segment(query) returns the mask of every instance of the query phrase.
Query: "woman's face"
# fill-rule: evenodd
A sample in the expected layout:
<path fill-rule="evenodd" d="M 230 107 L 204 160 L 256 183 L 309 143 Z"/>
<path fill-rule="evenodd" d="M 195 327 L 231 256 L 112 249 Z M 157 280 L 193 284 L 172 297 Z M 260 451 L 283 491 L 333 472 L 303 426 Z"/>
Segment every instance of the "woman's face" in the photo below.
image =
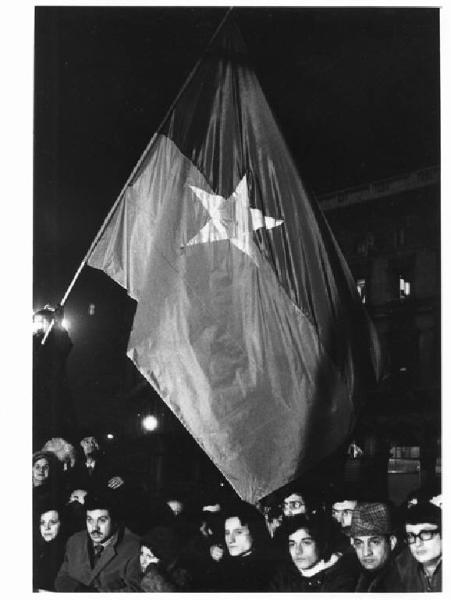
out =
<path fill-rule="evenodd" d="M 232 517 L 225 520 L 225 541 L 227 545 L 230 556 L 235 557 L 247 554 L 252 550 L 253 540 L 248 526 L 241 524 L 239 517 Z"/>
<path fill-rule="evenodd" d="M 305 570 L 310 568 L 320 561 L 317 546 L 315 541 L 306 529 L 300 529 L 289 535 L 288 540 L 289 552 L 294 563 L 298 570 Z"/>
<path fill-rule="evenodd" d="M 141 571 L 144 572 L 149 565 L 153 563 L 156 564 L 159 562 L 159 559 L 155 556 L 150 548 L 146 546 L 142 545 L 140 553 L 140 561 Z"/>
<path fill-rule="evenodd" d="M 54 540 L 58 534 L 60 529 L 61 523 L 59 516 L 58 511 L 54 510 L 50 510 L 42 514 L 40 520 L 40 530 L 42 538 L 47 542 Z"/>
<path fill-rule="evenodd" d="M 49 477 L 49 461 L 45 458 L 39 458 L 33 465 L 32 469 L 33 485 L 36 486 L 42 485 Z"/>

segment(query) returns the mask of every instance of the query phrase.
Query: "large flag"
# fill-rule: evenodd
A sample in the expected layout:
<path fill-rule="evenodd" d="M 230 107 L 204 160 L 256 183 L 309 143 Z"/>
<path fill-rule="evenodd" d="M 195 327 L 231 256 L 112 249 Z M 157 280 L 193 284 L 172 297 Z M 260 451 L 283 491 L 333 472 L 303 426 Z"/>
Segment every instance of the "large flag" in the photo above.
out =
<path fill-rule="evenodd" d="M 293 479 L 334 450 L 351 431 L 363 384 L 373 381 L 378 369 L 378 346 L 345 261 L 319 208 L 310 200 L 249 62 L 239 32 L 230 21 L 217 37 L 165 121 L 125 191 L 87 264 L 104 271 L 138 302 L 127 354 L 243 499 L 253 503 Z"/>

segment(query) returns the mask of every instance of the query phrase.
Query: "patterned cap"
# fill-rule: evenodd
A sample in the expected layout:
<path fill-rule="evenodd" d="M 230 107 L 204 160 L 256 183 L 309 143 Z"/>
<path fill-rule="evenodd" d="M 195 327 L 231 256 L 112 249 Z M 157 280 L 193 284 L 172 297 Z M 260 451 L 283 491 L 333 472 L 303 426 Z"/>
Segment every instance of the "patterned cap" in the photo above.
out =
<path fill-rule="evenodd" d="M 387 535 L 392 533 L 393 529 L 390 510 L 387 504 L 381 503 L 372 503 L 362 502 L 357 504 L 353 512 L 350 531 L 350 537 L 376 535 Z"/>

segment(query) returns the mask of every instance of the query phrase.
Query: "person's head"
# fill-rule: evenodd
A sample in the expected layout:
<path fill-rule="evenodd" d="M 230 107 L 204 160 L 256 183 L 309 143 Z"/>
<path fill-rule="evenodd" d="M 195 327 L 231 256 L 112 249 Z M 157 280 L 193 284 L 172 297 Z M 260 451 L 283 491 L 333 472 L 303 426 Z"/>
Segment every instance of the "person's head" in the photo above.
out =
<path fill-rule="evenodd" d="M 32 468 L 32 477 L 33 487 L 37 487 L 42 485 L 46 483 L 49 479 L 51 474 L 51 468 L 53 465 L 55 458 L 51 453 L 42 451 L 33 453 Z"/>
<path fill-rule="evenodd" d="M 64 470 L 69 470 L 75 466 L 76 460 L 76 454 L 74 446 L 62 438 L 52 438 L 46 442 L 42 449 L 44 451 L 53 453 L 60 462 Z"/>
<path fill-rule="evenodd" d="M 54 314 L 54 310 L 50 308 L 45 307 L 37 311 L 33 314 L 33 335 L 44 335 L 46 332 L 53 318 Z"/>
<path fill-rule="evenodd" d="M 405 506 L 406 508 L 410 508 L 416 504 L 431 502 L 441 508 L 442 506 L 442 498 L 441 479 L 434 479 L 433 481 L 429 481 L 418 488 L 410 492 L 406 499 Z"/>
<path fill-rule="evenodd" d="M 140 558 L 139 556 L 141 572 L 145 572 L 147 568 L 150 564 L 158 564 L 161 560 L 157 557 L 155 555 L 150 547 L 142 543 L 140 550 Z"/>
<path fill-rule="evenodd" d="M 179 552 L 180 542 L 177 535 L 171 527 L 163 526 L 156 526 L 141 538 L 140 563 L 141 571 L 144 572 L 150 564 L 155 564 L 160 563 L 165 568 L 175 561 Z"/>
<path fill-rule="evenodd" d="M 104 497 L 99 495 L 88 494 L 85 499 L 86 525 L 88 534 L 94 544 L 99 544 L 108 540 L 117 530 L 119 524 L 114 506 L 108 497 Z"/>
<path fill-rule="evenodd" d="M 221 536 L 221 531 L 223 524 L 223 515 L 221 511 L 217 512 L 213 511 L 214 512 L 202 510 L 200 516 L 200 523 L 199 530 L 205 538 L 211 538 L 214 536 Z"/>
<path fill-rule="evenodd" d="M 171 510 L 174 515 L 176 517 L 180 515 L 184 510 L 184 504 L 183 502 L 180 498 L 174 497 L 167 499 L 166 503 Z"/>
<path fill-rule="evenodd" d="M 299 571 L 307 570 L 311 568 L 321 560 L 328 560 L 331 556 L 333 544 L 338 526 L 328 516 L 323 513 L 319 513 L 309 516 L 305 514 L 297 515 L 284 521 L 279 530 L 281 542 L 284 544 L 294 564 Z"/>
<path fill-rule="evenodd" d="M 271 537 L 274 537 L 276 531 L 281 525 L 283 521 L 283 514 L 278 506 L 267 507 L 269 508 L 265 512 L 265 516 L 266 524 L 268 531 Z"/>
<path fill-rule="evenodd" d="M 81 489 L 76 489 L 71 492 L 69 499 L 69 503 L 77 502 L 83 506 L 85 502 L 85 498 L 87 494 L 87 490 Z"/>
<path fill-rule="evenodd" d="M 397 539 L 393 532 L 394 528 L 390 509 L 388 505 L 383 503 L 371 503 L 361 502 L 356 505 L 353 512 L 350 530 L 351 541 L 361 565 L 365 570 L 374 571 L 382 568 L 387 562 L 396 544 Z"/>
<path fill-rule="evenodd" d="M 264 518 L 254 507 L 244 502 L 236 504 L 232 507 L 227 508 L 224 514 L 224 537 L 229 553 L 231 557 L 245 556 L 255 551 L 263 550 L 268 536 L 266 529 Z"/>
<path fill-rule="evenodd" d="M 60 510 L 53 508 L 54 509 L 46 510 L 41 513 L 39 523 L 41 536 L 45 542 L 50 542 L 54 540 L 57 536 L 60 531 L 61 527 Z"/>
<path fill-rule="evenodd" d="M 332 503 L 331 512 L 332 517 L 339 523 L 342 530 L 346 535 L 349 535 L 350 531 L 352 516 L 354 510 L 357 503 L 357 499 L 347 498 L 340 498 Z"/>
<path fill-rule="evenodd" d="M 416 504 L 407 509 L 404 520 L 406 540 L 413 557 L 424 567 L 432 566 L 438 562 L 441 557 L 442 553 L 441 516 L 441 509 L 430 502 L 425 502 Z"/>
<path fill-rule="evenodd" d="M 91 456 L 99 452 L 100 448 L 96 438 L 93 436 L 85 436 L 80 442 L 80 446 L 81 446 L 86 457 Z"/>
<path fill-rule="evenodd" d="M 300 491 L 293 491 L 284 497 L 282 504 L 283 513 L 285 517 L 292 517 L 299 514 L 304 514 L 307 512 L 306 503 L 304 496 Z"/>

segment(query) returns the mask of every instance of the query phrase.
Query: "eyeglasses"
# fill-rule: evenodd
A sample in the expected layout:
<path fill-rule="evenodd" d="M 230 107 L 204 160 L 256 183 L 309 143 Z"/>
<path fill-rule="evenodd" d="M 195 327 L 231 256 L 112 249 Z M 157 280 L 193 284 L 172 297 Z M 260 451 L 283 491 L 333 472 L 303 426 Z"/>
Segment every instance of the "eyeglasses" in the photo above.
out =
<path fill-rule="evenodd" d="M 407 533 L 406 536 L 407 543 L 410 545 L 414 544 L 418 538 L 422 541 L 428 541 L 432 539 L 436 535 L 440 533 L 440 529 L 433 530 L 422 530 L 417 534 L 411 533 Z"/>

